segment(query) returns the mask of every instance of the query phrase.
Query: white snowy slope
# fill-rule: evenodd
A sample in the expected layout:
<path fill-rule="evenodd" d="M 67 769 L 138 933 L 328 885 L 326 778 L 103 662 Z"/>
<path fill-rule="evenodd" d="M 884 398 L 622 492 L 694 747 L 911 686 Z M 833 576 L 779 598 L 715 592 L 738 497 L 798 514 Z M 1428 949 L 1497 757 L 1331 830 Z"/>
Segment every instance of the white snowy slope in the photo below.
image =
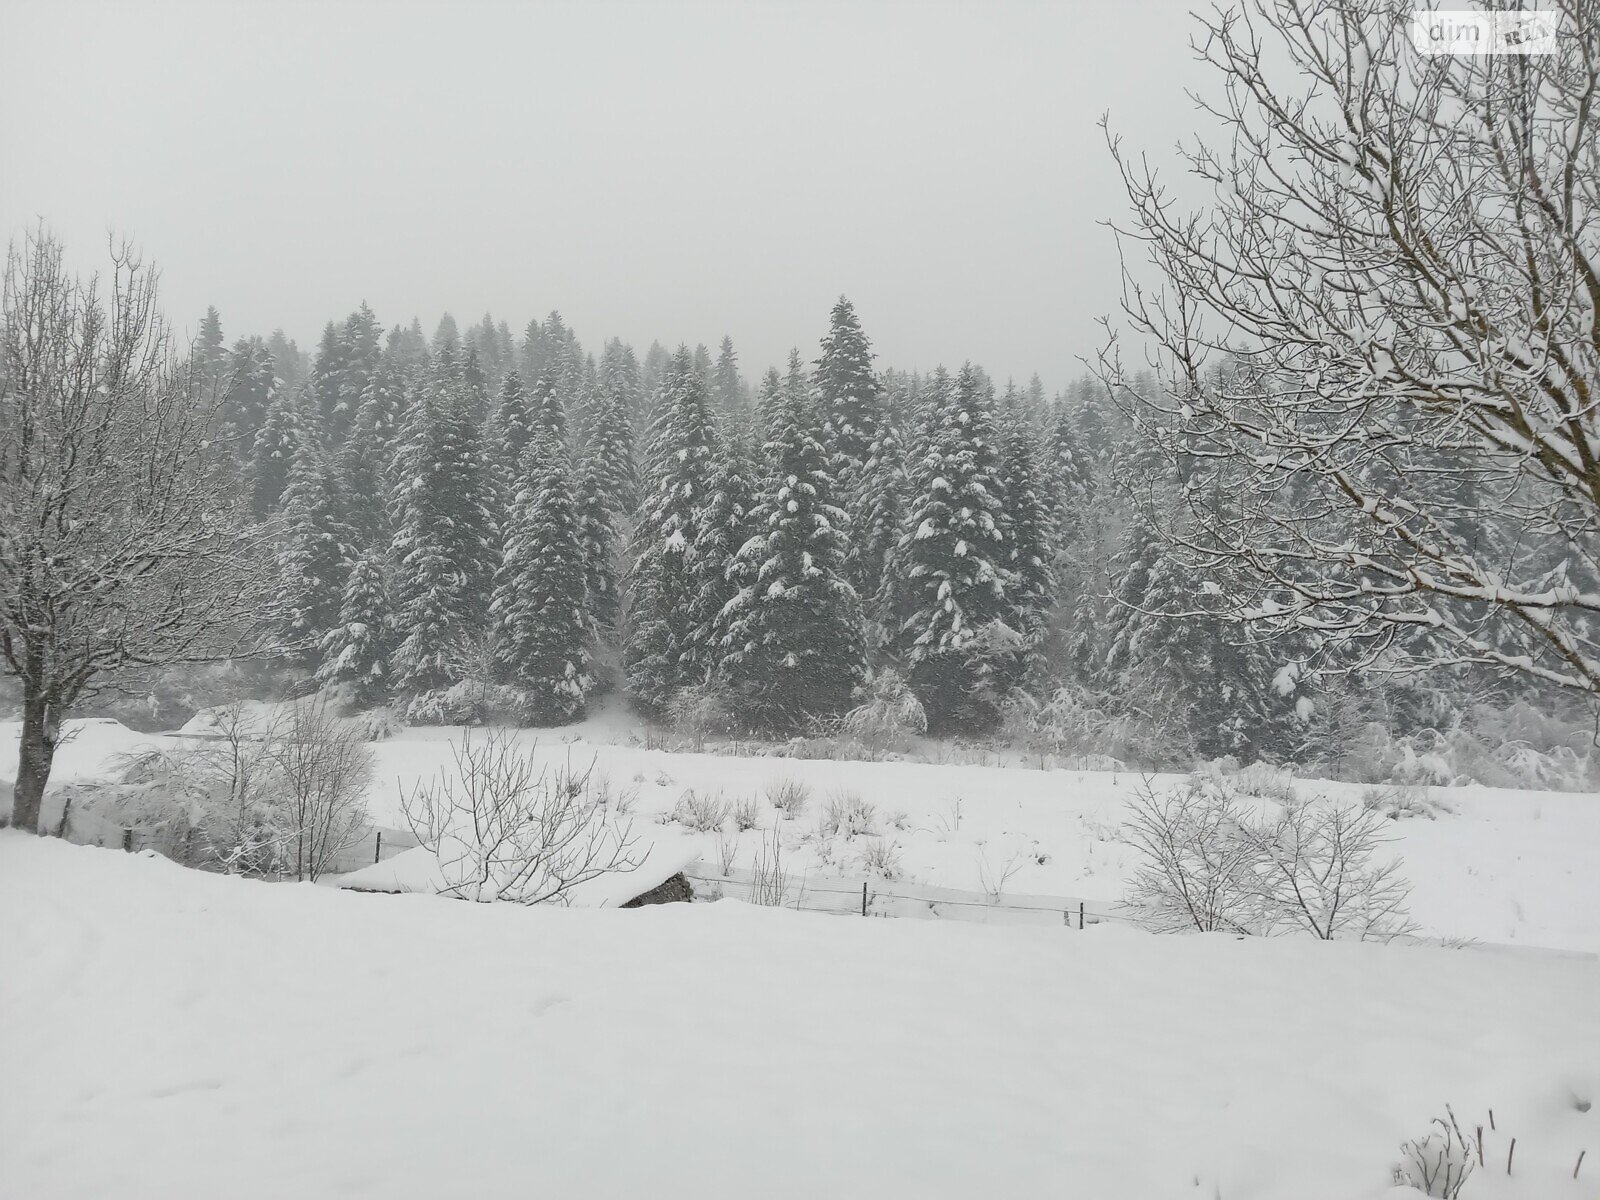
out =
<path fill-rule="evenodd" d="M 1600 963 L 1586 956 L 1219 937 L 1157 937 L 1124 929 L 1014 929 L 827 917 L 721 903 L 631 910 L 527 909 L 258 883 L 187 870 L 164 860 L 4 833 L 0 843 L 0 1194 L 8 1200 L 369 1196 L 393 1200 L 488 1195 L 602 1197 L 1092 1197 L 1096 1200 L 1356 1200 L 1406 1196 L 1388 1183 L 1400 1140 L 1420 1136 L 1448 1101 L 1467 1124 L 1496 1116 L 1491 1165 L 1518 1139 L 1513 1175 L 1487 1168 L 1468 1185 L 1468 1200 L 1589 1200 L 1600 1185 Z M 1591 1168 L 1575 1183 L 1569 1176 L 1583 1147 Z"/>

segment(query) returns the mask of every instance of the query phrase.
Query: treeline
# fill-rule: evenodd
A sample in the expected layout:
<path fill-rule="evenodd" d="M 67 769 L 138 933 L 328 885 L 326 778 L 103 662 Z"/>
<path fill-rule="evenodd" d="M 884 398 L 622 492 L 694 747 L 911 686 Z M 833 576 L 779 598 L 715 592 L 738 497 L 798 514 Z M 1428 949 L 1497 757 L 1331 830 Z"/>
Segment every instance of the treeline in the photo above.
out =
<path fill-rule="evenodd" d="M 715 707 L 740 726 L 775 732 L 807 730 L 908 686 L 935 732 L 981 732 L 1068 689 L 1086 706 L 1132 719 L 1174 741 L 1175 756 L 1301 757 L 1352 718 L 1427 721 L 1427 696 L 1393 688 L 1312 692 L 1296 665 L 1206 613 L 1220 583 L 1182 570 L 1131 497 L 1177 493 L 1168 464 L 1137 441 L 1111 395 L 1087 377 L 1048 397 L 1039 379 L 1000 385 L 975 364 L 921 374 L 879 369 L 852 305 L 841 297 L 813 362 L 798 353 L 751 385 L 732 347 L 635 351 L 617 340 L 590 354 L 556 312 L 517 335 L 489 316 L 462 332 L 448 315 L 429 338 L 417 322 L 385 331 L 366 307 L 327 327 L 310 361 L 281 333 L 225 345 L 217 312 L 208 312 L 195 349 L 197 378 L 222 394 L 226 428 L 256 517 L 275 522 L 282 642 L 295 665 L 367 704 L 394 703 L 413 721 L 468 720 L 488 705 L 533 725 L 574 720 L 595 693 L 620 684 L 634 704 L 656 716 Z"/>

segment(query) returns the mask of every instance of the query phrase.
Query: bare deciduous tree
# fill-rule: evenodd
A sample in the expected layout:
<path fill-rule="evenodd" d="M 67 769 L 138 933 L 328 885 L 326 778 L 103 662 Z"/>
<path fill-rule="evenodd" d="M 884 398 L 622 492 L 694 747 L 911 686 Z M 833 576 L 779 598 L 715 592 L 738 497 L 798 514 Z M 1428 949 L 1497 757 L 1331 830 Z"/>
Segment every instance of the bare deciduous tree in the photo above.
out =
<path fill-rule="evenodd" d="M 481 902 L 503 900 L 521 904 L 569 903 L 572 888 L 608 873 L 629 872 L 642 865 L 629 822 L 619 823 L 590 788 L 590 773 L 536 766 L 530 751 L 517 747 L 513 734 L 499 728 L 483 732 L 467 731 L 452 749 L 455 770 L 444 769 L 433 782 L 417 785 L 400 799 L 407 822 L 420 843 L 436 853 L 446 895 Z"/>
<path fill-rule="evenodd" d="M 1124 310 L 1137 337 L 1154 347 L 1160 383 L 1141 389 L 1112 340 L 1101 361 L 1138 423 L 1188 472 L 1191 516 L 1167 529 L 1201 579 L 1249 581 L 1227 593 L 1226 615 L 1264 631 L 1362 651 L 1345 662 L 1403 666 L 1480 662 L 1588 693 L 1600 692 L 1600 39 L 1600 9 L 1590 0 L 1552 0 L 1562 23 L 1553 55 L 1427 56 L 1412 48 L 1410 0 L 1258 0 L 1205 18 L 1195 51 L 1221 75 L 1221 98 L 1200 105 L 1223 129 L 1219 143 L 1181 148 L 1183 163 L 1213 199 L 1205 212 L 1184 212 L 1148 164 L 1109 138 L 1135 215 L 1123 245 L 1141 247 L 1161 284 L 1143 288 L 1137 264 L 1125 269 Z"/>
<path fill-rule="evenodd" d="M 122 666 L 214 659 L 225 651 L 247 612 L 260 561 L 249 545 L 237 484 L 223 469 L 217 439 L 219 396 L 193 386 L 157 306 L 157 275 L 126 247 L 113 250 L 108 296 L 95 278 L 83 281 L 68 272 L 60 243 L 43 229 L 8 251 L 0 322 L 0 658 L 22 685 L 23 724 L 12 823 L 35 831 L 64 716 Z"/>

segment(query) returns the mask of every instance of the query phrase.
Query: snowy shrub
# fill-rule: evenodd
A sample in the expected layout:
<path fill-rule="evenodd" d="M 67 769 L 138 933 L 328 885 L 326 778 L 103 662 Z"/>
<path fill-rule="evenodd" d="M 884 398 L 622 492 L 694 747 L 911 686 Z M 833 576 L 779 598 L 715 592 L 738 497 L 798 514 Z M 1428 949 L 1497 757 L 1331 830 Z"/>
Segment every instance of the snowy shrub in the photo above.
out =
<path fill-rule="evenodd" d="M 758 828 L 760 824 L 760 812 L 756 799 L 752 796 L 736 802 L 731 811 L 731 816 L 734 824 L 735 830 L 741 832 Z"/>
<path fill-rule="evenodd" d="M 766 788 L 767 799 L 772 806 L 777 809 L 785 820 L 793 820 L 806 808 L 810 795 L 810 786 L 798 777 L 789 776 L 780 778 L 769 783 Z"/>
<path fill-rule="evenodd" d="M 493 723 L 520 723 L 529 706 L 528 698 L 518 689 L 477 679 L 467 679 L 444 689 L 425 691 L 411 696 L 400 705 L 401 716 L 411 725 L 483 725 Z"/>
<path fill-rule="evenodd" d="M 712 832 L 720 829 L 730 816 L 731 804 L 720 793 L 716 794 L 689 788 L 682 793 L 671 814 L 671 820 L 698 832 Z"/>
<path fill-rule="evenodd" d="M 887 819 L 889 824 L 898 831 L 907 831 L 910 827 L 910 814 L 902 810 L 895 810 L 889 814 Z"/>
<path fill-rule="evenodd" d="M 904 749 L 912 738 L 927 733 L 927 716 L 921 702 L 898 673 L 891 669 L 883 669 L 863 688 L 861 703 L 847 712 L 840 722 L 841 733 L 875 749 Z"/>
<path fill-rule="evenodd" d="M 291 705 L 266 748 L 267 760 L 282 778 L 291 834 L 285 846 L 285 870 L 292 869 L 296 879 L 316 880 L 332 867 L 340 854 L 364 838 L 371 825 L 365 795 L 372 776 L 372 754 L 357 728 L 333 716 L 325 704 L 314 699 Z"/>
<path fill-rule="evenodd" d="M 1242 768 L 1236 759 L 1229 756 L 1200 764 L 1196 773 L 1224 781 L 1243 795 L 1276 801 L 1285 804 L 1296 804 L 1297 796 L 1293 783 L 1293 773 L 1290 769 L 1259 761 Z"/>
<path fill-rule="evenodd" d="M 1423 1137 L 1401 1144 L 1401 1161 L 1393 1167 L 1392 1177 L 1395 1184 L 1415 1188 L 1427 1196 L 1453 1200 L 1460 1195 L 1462 1188 L 1472 1172 L 1477 1149 L 1475 1140 L 1462 1132 L 1452 1111 L 1446 1106 L 1447 1118 L 1435 1118 L 1432 1125 L 1437 1126 Z"/>
<path fill-rule="evenodd" d="M 899 841 L 886 841 L 880 837 L 864 838 L 861 844 L 861 856 L 864 868 L 870 873 L 878 875 L 887 880 L 894 880 L 899 878 L 902 872 Z"/>
<path fill-rule="evenodd" d="M 1253 870 L 1253 848 L 1243 829 L 1244 815 L 1229 790 L 1218 782 L 1193 775 L 1184 784 L 1160 794 L 1146 780 L 1134 794 L 1123 836 L 1140 858 L 1131 878 L 1125 903 L 1145 925 L 1161 933 L 1179 930 L 1257 932 L 1261 917 Z"/>
<path fill-rule="evenodd" d="M 568 903 L 571 888 L 607 873 L 632 871 L 638 866 L 630 824 L 620 823 L 597 800 L 586 773 L 555 774 L 535 766 L 531 750 L 519 748 L 508 731 L 493 729 L 483 733 L 469 733 L 451 747 L 455 770 L 443 769 L 432 783 L 419 783 L 402 798 L 402 808 L 413 835 L 437 855 L 443 895 L 479 902 L 506 901 L 521 904 Z"/>
<path fill-rule="evenodd" d="M 1451 812 L 1448 806 L 1434 797 L 1429 786 L 1414 784 L 1400 784 L 1392 787 L 1369 786 L 1363 789 L 1361 803 L 1364 810 L 1378 813 L 1392 820 L 1423 818 L 1434 820 L 1439 812 Z"/>
<path fill-rule="evenodd" d="M 1411 930 L 1405 907 L 1410 888 L 1398 872 L 1399 862 L 1382 858 L 1384 816 L 1376 811 L 1315 801 L 1284 806 L 1276 817 L 1254 819 L 1238 804 L 1238 791 L 1216 777 L 1197 775 L 1160 795 L 1146 782 L 1131 801 L 1123 836 L 1139 856 L 1125 903 L 1146 925 L 1158 931 L 1189 929 L 1260 933 L 1299 931 L 1327 940 L 1342 936 L 1387 940 Z"/>
<path fill-rule="evenodd" d="M 1304 931 L 1327 941 L 1342 936 L 1386 941 L 1413 930 L 1405 909 L 1410 887 L 1399 874 L 1399 862 L 1382 858 L 1384 815 L 1352 806 L 1309 803 L 1285 808 L 1276 820 L 1247 825 L 1245 831 L 1254 852 L 1253 870 L 1267 932 L 1282 928 Z"/>
<path fill-rule="evenodd" d="M 1011 744 L 1045 756 L 1091 762 L 1110 760 L 1165 767 L 1193 761 L 1193 747 L 1183 736 L 1151 718 L 1132 711 L 1113 712 L 1080 688 L 1061 687 L 1044 700 L 1018 689 L 1009 696 L 1003 711 L 1003 734 Z"/>
<path fill-rule="evenodd" d="M 693 740 L 696 750 L 703 750 L 706 738 L 732 736 L 736 730 L 737 724 L 730 698 L 725 690 L 711 685 L 684 689 L 674 694 L 666 707 L 666 715 L 674 731 Z"/>
<path fill-rule="evenodd" d="M 824 810 L 819 819 L 818 832 L 820 837 L 841 836 L 847 839 L 865 835 L 875 835 L 878 831 L 876 807 L 853 791 L 841 787 L 830 792 Z"/>

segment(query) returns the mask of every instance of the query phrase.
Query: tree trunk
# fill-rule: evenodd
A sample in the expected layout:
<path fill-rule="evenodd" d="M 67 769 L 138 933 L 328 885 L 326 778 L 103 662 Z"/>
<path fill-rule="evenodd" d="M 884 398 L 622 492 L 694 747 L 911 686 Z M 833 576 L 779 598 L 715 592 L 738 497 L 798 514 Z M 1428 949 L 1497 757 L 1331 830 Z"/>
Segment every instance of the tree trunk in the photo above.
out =
<path fill-rule="evenodd" d="M 35 694 L 25 685 L 24 709 L 18 768 L 13 797 L 12 826 L 28 832 L 38 832 L 43 799 L 59 737 L 59 721 L 54 708 L 44 696 Z"/>

